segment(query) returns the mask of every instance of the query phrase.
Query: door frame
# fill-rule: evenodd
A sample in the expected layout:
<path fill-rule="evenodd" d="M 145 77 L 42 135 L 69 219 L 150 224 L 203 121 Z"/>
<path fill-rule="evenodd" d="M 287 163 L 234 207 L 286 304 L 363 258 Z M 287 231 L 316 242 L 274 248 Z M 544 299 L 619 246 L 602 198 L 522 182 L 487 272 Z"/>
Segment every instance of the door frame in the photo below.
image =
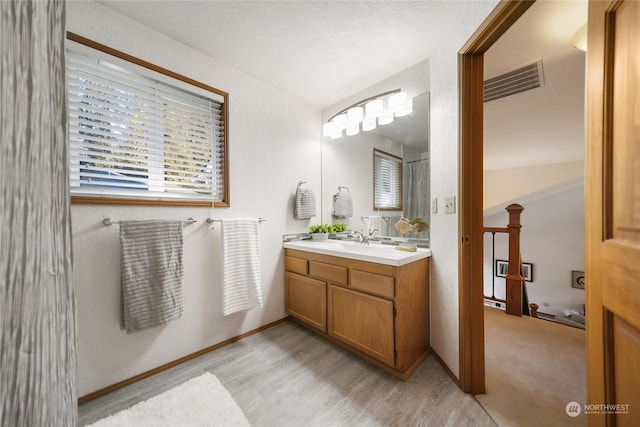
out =
<path fill-rule="evenodd" d="M 483 130 L 484 113 L 483 108 L 484 53 L 522 16 L 536 0 L 501 0 L 494 9 L 461 49 L 458 56 L 459 114 L 459 216 L 458 220 L 459 250 L 459 384 L 462 390 L 474 394 L 481 394 L 485 392 L 484 310 L 483 305 L 483 251 Z"/>

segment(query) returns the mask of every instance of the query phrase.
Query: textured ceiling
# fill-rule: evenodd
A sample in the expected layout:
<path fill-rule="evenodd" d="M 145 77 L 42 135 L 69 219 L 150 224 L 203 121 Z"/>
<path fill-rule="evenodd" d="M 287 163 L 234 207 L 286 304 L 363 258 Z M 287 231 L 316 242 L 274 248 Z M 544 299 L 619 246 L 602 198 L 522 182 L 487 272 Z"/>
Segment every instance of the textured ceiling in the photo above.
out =
<path fill-rule="evenodd" d="M 335 103 L 427 58 L 437 45 L 439 34 L 447 34 L 443 26 L 449 24 L 465 3 L 460 1 L 273 1 L 145 1 L 101 0 L 99 3 L 204 53 L 296 96 L 313 106 L 324 108 Z"/>
<path fill-rule="evenodd" d="M 330 106 L 429 57 L 448 34 L 458 30 L 465 7 L 483 0 L 353 1 L 214 1 L 98 0 L 99 3 L 225 63 L 283 90 L 320 109 Z M 487 118 L 491 130 L 486 133 L 485 161 L 489 170 L 583 159 L 583 128 L 567 125 L 567 110 L 582 112 L 580 105 L 564 105 L 561 101 L 567 99 L 565 82 L 582 84 L 568 74 L 555 76 L 550 57 L 557 64 L 563 56 L 575 58 L 580 55 L 571 44 L 571 37 L 586 20 L 586 2 L 582 0 L 538 0 L 485 55 L 485 76 L 490 77 L 541 58 L 549 65 L 545 70 L 546 88 L 520 95 L 521 100 L 504 101 L 498 116 Z M 520 107 L 538 115 L 518 120 L 514 116 Z M 487 104 L 486 115 L 494 114 L 501 101 Z M 550 109 L 542 103 L 559 96 Z M 549 124 L 542 135 L 539 119 Z M 554 69 L 568 71 L 567 66 L 559 65 Z M 581 117 L 570 117 L 574 123 Z"/>
<path fill-rule="evenodd" d="M 564 55 L 575 55 L 579 53 L 571 42 L 574 34 L 587 20 L 587 2 L 583 0 L 558 1 L 540 0 L 535 2 L 519 20 L 515 22 L 503 36 L 494 43 L 485 55 L 485 77 L 489 78 L 502 73 L 532 62 L 540 58 Z"/>

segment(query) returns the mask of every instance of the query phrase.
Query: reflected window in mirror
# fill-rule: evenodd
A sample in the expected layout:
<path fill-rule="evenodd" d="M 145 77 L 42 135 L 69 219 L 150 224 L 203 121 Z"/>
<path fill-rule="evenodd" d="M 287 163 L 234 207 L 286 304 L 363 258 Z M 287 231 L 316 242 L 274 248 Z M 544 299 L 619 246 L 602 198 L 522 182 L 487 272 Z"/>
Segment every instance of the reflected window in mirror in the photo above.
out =
<path fill-rule="evenodd" d="M 373 208 L 376 210 L 403 210 L 402 183 L 402 169 L 403 162 L 402 158 L 374 148 L 373 153 L 373 182 L 374 204 Z"/>
<path fill-rule="evenodd" d="M 353 217 L 339 220 L 353 231 L 363 231 L 377 229 L 376 238 L 385 240 L 403 238 L 394 227 L 395 223 L 403 217 L 413 220 L 419 218 L 430 224 L 430 180 L 429 149 L 429 92 L 413 96 L 414 111 L 410 115 L 395 118 L 392 123 L 378 126 L 371 131 L 361 131 L 357 135 L 335 139 L 327 136 L 322 139 L 322 222 L 328 223 L 334 220 L 331 215 L 334 195 L 338 186 L 345 186 L 349 188 L 353 203 Z M 374 208 L 373 152 L 374 148 L 402 159 L 402 208 L 380 209 Z M 418 244 L 428 248 L 429 231 L 422 231 L 416 237 L 423 241 Z"/>

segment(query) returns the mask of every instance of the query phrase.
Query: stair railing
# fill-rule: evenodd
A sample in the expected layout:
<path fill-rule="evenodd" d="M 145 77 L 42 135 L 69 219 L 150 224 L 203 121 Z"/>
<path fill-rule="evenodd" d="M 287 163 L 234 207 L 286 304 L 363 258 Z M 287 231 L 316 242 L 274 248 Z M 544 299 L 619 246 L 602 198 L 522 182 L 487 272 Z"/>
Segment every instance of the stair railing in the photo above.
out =
<path fill-rule="evenodd" d="M 491 299 L 498 301 L 503 301 L 495 298 L 495 233 L 504 233 L 508 234 L 509 243 L 508 258 L 508 265 L 506 277 L 506 300 L 504 300 L 506 306 L 505 313 L 520 316 L 524 313 L 528 314 L 528 303 L 524 286 L 524 278 L 522 275 L 522 265 L 520 253 L 520 231 L 522 227 L 520 220 L 521 213 L 524 209 L 520 204 L 511 204 L 505 208 L 509 214 L 509 222 L 507 227 L 484 227 L 484 233 L 491 232 L 493 236 L 493 270 L 492 295 Z"/>

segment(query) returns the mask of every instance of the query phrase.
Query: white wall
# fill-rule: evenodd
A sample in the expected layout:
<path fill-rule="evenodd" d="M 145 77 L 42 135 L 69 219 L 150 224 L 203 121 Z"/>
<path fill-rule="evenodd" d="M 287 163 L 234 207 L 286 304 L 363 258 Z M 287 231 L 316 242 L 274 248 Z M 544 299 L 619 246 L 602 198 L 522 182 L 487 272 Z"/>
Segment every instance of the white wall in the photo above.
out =
<path fill-rule="evenodd" d="M 525 167 L 484 171 L 484 209 L 502 208 L 508 205 L 507 201 L 538 192 L 559 185 L 568 183 L 578 179 L 582 180 L 584 176 L 584 160 L 572 162 L 549 164 Z"/>
<path fill-rule="evenodd" d="M 267 84 L 151 30 L 96 3 L 70 1 L 67 7 L 67 30 L 71 31 L 223 90 L 230 94 L 229 142 L 231 208 L 127 207 L 106 205 L 72 205 L 75 280 L 78 315 L 78 391 L 81 396 L 284 317 L 284 271 L 281 246 L 281 234 L 306 231 L 310 221 L 294 221 L 293 216 L 293 196 L 298 180 L 303 180 L 320 195 L 320 111 Z M 182 318 L 165 326 L 127 335 L 119 329 L 119 303 L 120 251 L 117 225 L 105 228 L 100 221 L 105 217 L 119 219 L 179 219 L 194 217 L 199 223 L 185 227 L 184 249 L 185 271 L 184 313 Z M 219 223 L 213 231 L 203 220 L 209 217 L 263 217 L 269 219 L 260 226 L 262 281 L 264 309 L 223 317 L 221 313 L 221 275 L 222 255 Z"/>
<path fill-rule="evenodd" d="M 560 314 L 566 308 L 581 308 L 584 303 L 584 291 L 571 287 L 571 270 L 584 271 L 584 186 L 581 179 L 572 184 L 562 186 L 559 191 L 550 192 L 544 197 L 517 199 L 512 202 L 521 204 L 525 208 L 522 214 L 521 247 L 522 261 L 533 264 L 533 282 L 526 284 L 530 303 L 536 303 L 540 306 L 539 311 L 551 314 Z M 488 296 L 492 296 L 492 265 L 491 234 L 486 232 L 484 243 L 484 293 Z M 508 222 L 508 213 L 504 210 L 484 216 L 484 225 L 490 227 L 505 227 Z M 508 260 L 508 237 L 504 234 L 496 234 L 496 259 Z M 495 297 L 505 299 L 505 278 L 495 278 Z"/>
<path fill-rule="evenodd" d="M 544 71 L 544 86 L 488 102 L 484 104 L 485 170 L 495 170 L 559 163 L 566 163 L 584 160 L 585 128 L 584 124 L 585 106 L 585 54 L 569 45 L 569 53 L 545 56 L 542 58 Z M 491 62 L 491 55 L 485 56 L 485 63 Z M 522 45 L 518 50 L 526 52 L 526 46 Z M 531 63 L 539 58 L 533 57 Z"/>
<path fill-rule="evenodd" d="M 454 375 L 459 376 L 459 310 L 458 265 L 458 214 L 444 214 L 444 197 L 458 196 L 459 116 L 458 66 L 458 51 L 470 37 L 496 5 L 497 1 L 463 2 L 457 15 L 444 18 L 443 27 L 447 30 L 438 38 L 442 41 L 437 51 L 430 56 L 431 124 L 431 198 L 438 198 L 438 213 L 431 214 L 430 243 L 433 254 L 431 268 L 431 346 L 447 365 Z"/>

